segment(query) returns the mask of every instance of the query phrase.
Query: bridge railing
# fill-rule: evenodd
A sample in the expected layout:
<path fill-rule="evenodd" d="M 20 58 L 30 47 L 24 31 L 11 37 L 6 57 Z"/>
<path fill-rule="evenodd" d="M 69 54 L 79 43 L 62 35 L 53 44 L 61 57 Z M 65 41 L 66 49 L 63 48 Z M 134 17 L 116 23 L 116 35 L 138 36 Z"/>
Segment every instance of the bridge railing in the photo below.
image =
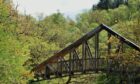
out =
<path fill-rule="evenodd" d="M 116 72 L 120 73 L 121 72 L 130 72 L 138 70 L 137 67 L 130 64 L 129 63 L 126 67 L 124 64 L 122 64 L 120 59 L 113 59 L 109 57 L 110 55 L 114 54 L 118 55 L 117 57 L 122 53 L 124 53 L 124 49 L 123 51 L 124 46 L 123 45 L 125 44 L 134 49 L 138 51 L 140 51 L 140 47 L 135 44 L 122 36 L 116 32 L 112 30 L 112 29 L 105 25 L 101 24 L 100 26 L 90 32 L 86 34 L 76 41 L 70 45 L 63 49 L 59 52 L 55 54 L 51 57 L 46 60 L 31 70 L 35 72 L 35 74 L 42 76 L 42 73 L 45 78 L 50 78 L 50 76 L 53 76 L 60 77 L 64 75 L 72 75 L 78 73 L 87 73 L 91 71 L 94 72 L 103 72 L 107 73 Z M 111 46 L 114 44 L 110 42 L 106 43 L 107 48 L 104 50 L 106 50 L 105 52 L 101 50 L 100 45 L 99 33 L 103 30 L 107 31 L 108 34 L 107 41 L 113 36 L 117 39 L 118 39 L 120 43 L 116 46 Z M 89 40 L 93 37 L 94 37 L 94 41 L 93 44 L 94 46 L 89 45 Z M 78 49 L 80 45 L 82 47 L 78 50 L 82 51 L 79 53 L 81 54 L 77 53 L 77 47 Z M 93 51 L 89 48 L 91 47 L 94 48 Z M 115 49 L 115 51 L 113 52 L 111 51 Z M 106 58 L 101 58 L 104 57 Z M 132 66 L 132 71 L 131 69 Z M 102 55 L 104 56 L 101 56 Z"/>

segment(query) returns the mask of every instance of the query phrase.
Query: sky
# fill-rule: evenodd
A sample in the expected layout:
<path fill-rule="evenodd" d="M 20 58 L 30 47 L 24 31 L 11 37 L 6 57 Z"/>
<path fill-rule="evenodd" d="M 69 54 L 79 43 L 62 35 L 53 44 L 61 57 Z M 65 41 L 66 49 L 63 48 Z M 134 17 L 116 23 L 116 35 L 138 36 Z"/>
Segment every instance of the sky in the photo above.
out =
<path fill-rule="evenodd" d="M 14 4 L 15 7 L 18 3 L 18 11 L 23 14 L 29 14 L 35 17 L 35 18 L 39 17 L 37 16 L 43 14 L 43 16 L 47 16 L 52 14 L 58 12 L 58 11 L 64 14 L 64 16 L 68 16 L 73 19 L 73 17 L 74 19 L 76 15 L 84 10 L 91 9 L 94 3 L 95 4 L 96 4 L 100 1 L 98 0 L 13 0 Z"/>

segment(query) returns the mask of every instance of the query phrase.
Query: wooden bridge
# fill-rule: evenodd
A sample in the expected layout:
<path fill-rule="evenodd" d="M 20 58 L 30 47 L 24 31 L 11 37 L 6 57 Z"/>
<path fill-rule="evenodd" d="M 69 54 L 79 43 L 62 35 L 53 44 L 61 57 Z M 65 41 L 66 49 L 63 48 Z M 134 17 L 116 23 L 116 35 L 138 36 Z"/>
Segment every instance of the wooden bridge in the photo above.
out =
<path fill-rule="evenodd" d="M 37 81 L 44 80 L 61 77 L 70 76 L 78 74 L 95 73 L 103 72 L 106 73 L 116 73 L 120 74 L 127 75 L 128 73 L 137 74 L 140 72 L 139 65 L 131 63 L 127 63 L 127 66 L 123 65 L 123 55 L 131 49 L 131 51 L 134 51 L 134 55 L 135 53 L 137 58 L 138 60 L 140 54 L 136 54 L 137 53 L 139 53 L 140 51 L 140 47 L 134 43 L 117 33 L 107 26 L 103 24 L 101 24 L 96 28 L 83 36 L 79 39 L 70 45 L 60 51 L 49 58 L 45 61 L 33 68 L 32 73 L 33 71 L 37 80 Z M 103 49 L 99 46 L 101 46 L 100 41 L 101 41 L 99 37 L 102 31 L 107 33 L 106 37 L 107 35 L 106 43 L 104 43 L 106 47 Z M 114 43 L 110 42 L 111 38 L 115 37 L 118 41 L 118 43 Z M 129 81 L 130 84 L 134 84 L 134 80 L 133 83 Z"/>

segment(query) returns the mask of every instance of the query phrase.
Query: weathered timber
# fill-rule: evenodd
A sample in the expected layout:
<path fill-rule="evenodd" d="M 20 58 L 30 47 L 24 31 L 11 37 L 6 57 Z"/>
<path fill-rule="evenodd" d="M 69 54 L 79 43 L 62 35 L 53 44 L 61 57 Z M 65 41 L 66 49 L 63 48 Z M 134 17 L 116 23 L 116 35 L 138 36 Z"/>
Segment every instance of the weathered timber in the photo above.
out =
<path fill-rule="evenodd" d="M 49 64 L 57 63 L 59 59 L 64 58 L 65 55 L 71 52 L 72 49 L 74 49 L 88 41 L 91 37 L 95 36 L 96 37 L 95 42 L 95 47 L 96 45 L 95 50 L 95 58 L 98 59 L 99 57 L 99 46 L 98 48 L 99 44 L 99 39 L 98 41 L 99 36 L 100 35 L 98 35 L 100 31 L 105 30 L 111 35 L 113 35 L 117 38 L 121 40 L 120 41 L 137 50 L 138 51 L 140 51 L 140 47 L 134 43 L 122 36 L 116 32 L 112 30 L 112 29 L 107 26 L 103 24 L 102 24 L 96 28 L 83 36 L 79 39 L 73 43 L 68 46 L 57 53 L 55 54 L 51 57 L 46 60 L 32 69 L 32 71 L 37 72 L 44 70 L 45 70 L 46 65 Z M 108 48 L 108 54 L 112 53 L 110 51 L 111 46 L 109 43 Z M 96 66 L 97 68 L 98 66 L 98 61 L 100 60 L 96 60 L 95 64 Z M 86 53 L 83 53 L 83 58 L 83 59 L 86 58 L 84 55 L 86 55 Z M 86 51 L 85 47 L 82 52 Z M 87 63 L 83 64 L 86 65 L 86 64 Z M 83 62 L 82 60 L 81 63 Z M 80 66 L 83 67 L 85 66 Z M 69 68 L 68 66 L 67 68 Z"/>
<path fill-rule="evenodd" d="M 140 53 L 140 47 L 138 45 L 127 39 L 118 33 L 114 31 L 109 27 L 104 24 L 101 24 L 101 28 L 102 28 L 113 35 L 117 38 L 121 40 L 121 41 L 125 43 L 129 46 L 139 51 Z"/>
<path fill-rule="evenodd" d="M 82 37 L 70 45 L 60 51 L 52 56 L 52 57 L 49 58 L 45 61 L 38 65 L 34 68 L 31 70 L 33 71 L 45 69 L 43 68 L 45 67 L 47 63 L 53 63 L 57 62 L 57 58 L 58 59 L 65 56 L 68 52 L 69 53 L 70 50 L 77 47 L 83 43 L 85 41 L 86 41 L 96 34 L 96 33 L 101 31 L 102 29 L 100 26 L 95 29 L 86 34 Z"/>

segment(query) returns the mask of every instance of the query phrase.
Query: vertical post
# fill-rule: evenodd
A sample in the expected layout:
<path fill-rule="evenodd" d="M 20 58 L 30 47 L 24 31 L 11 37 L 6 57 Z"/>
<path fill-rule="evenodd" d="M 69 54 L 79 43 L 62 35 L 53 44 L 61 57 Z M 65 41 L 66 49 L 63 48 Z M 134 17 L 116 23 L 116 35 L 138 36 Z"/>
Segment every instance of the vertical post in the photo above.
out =
<path fill-rule="evenodd" d="M 109 56 L 111 55 L 111 42 L 110 41 L 111 35 L 112 34 L 108 33 L 108 51 L 107 60 L 107 64 L 108 72 L 109 72 L 111 67 L 110 64 L 111 60 L 109 60 Z"/>
<path fill-rule="evenodd" d="M 72 52 L 73 54 L 73 72 L 77 70 L 78 66 L 77 65 L 77 61 L 78 61 L 76 57 L 76 53 L 75 55 L 76 50 L 74 48 Z"/>
<path fill-rule="evenodd" d="M 97 73 L 98 71 L 98 63 L 99 59 L 98 61 L 99 57 L 99 33 L 95 34 L 95 67 Z"/>
<path fill-rule="evenodd" d="M 85 42 L 83 42 L 82 45 L 82 72 L 85 73 L 86 65 L 85 67 L 86 63 L 86 53 L 85 46 Z"/>
<path fill-rule="evenodd" d="M 60 60 L 60 71 L 62 75 L 63 69 L 63 65 L 62 60 Z M 59 58 L 61 59 L 63 58 Z"/>
<path fill-rule="evenodd" d="M 75 63 L 74 50 L 73 48 L 71 51 L 71 56 L 72 54 L 71 59 L 71 74 L 73 74 L 74 73 Z"/>
<path fill-rule="evenodd" d="M 47 64 L 45 70 L 45 75 L 46 79 L 50 79 L 50 69 Z"/>
<path fill-rule="evenodd" d="M 72 68 L 72 52 L 70 51 L 69 55 L 70 53 L 69 60 L 69 76 L 71 76 Z"/>
<path fill-rule="evenodd" d="M 70 50 L 69 55 L 70 53 L 69 58 L 69 78 L 66 83 L 67 84 L 69 84 L 71 80 L 72 70 L 72 50 Z"/>
<path fill-rule="evenodd" d="M 62 63 L 59 57 L 57 65 L 57 74 L 55 74 L 59 77 L 63 76 L 62 75 Z"/>

